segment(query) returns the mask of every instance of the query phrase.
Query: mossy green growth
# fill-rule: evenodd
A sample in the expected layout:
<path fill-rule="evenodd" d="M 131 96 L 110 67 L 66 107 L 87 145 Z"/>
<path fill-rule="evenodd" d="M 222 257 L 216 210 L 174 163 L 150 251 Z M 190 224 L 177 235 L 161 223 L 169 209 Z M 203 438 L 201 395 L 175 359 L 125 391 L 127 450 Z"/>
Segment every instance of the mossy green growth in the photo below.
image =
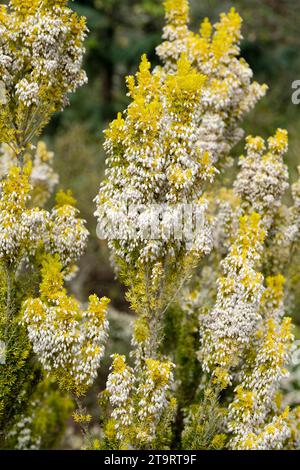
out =
<path fill-rule="evenodd" d="M 15 287 L 12 288 L 10 294 L 11 299 L 10 304 L 10 311 L 8 311 L 7 302 L 7 286 L 5 269 L 4 271 L 3 265 L 0 269 L 0 340 L 3 345 L 3 356 L 0 365 L 0 445 L 8 429 L 17 414 L 26 409 L 26 405 L 41 377 L 41 372 L 40 367 L 36 366 L 33 358 L 32 351 L 25 329 L 20 326 L 18 316 L 13 316 L 8 322 L 8 316 L 18 310 L 17 302 L 20 292 L 16 293 Z"/>

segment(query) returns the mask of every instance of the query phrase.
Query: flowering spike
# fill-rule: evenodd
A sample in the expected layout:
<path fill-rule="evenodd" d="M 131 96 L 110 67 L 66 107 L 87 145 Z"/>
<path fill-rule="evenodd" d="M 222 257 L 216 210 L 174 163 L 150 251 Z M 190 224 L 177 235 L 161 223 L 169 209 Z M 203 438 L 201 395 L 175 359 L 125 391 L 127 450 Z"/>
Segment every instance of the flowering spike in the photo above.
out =
<path fill-rule="evenodd" d="M 41 298 L 29 299 L 24 303 L 22 323 L 27 327 L 28 334 L 34 350 L 46 371 L 53 373 L 63 388 L 73 392 L 78 395 L 82 395 L 88 386 L 92 384 L 97 375 L 97 371 L 101 360 L 104 354 L 104 346 L 107 339 L 108 325 L 106 318 L 107 307 L 109 302 L 107 298 L 98 299 L 95 295 L 90 297 L 88 309 L 83 312 L 78 301 L 72 297 L 68 297 L 63 285 L 62 265 L 57 257 L 48 256 L 43 262 L 42 279 L 40 290 Z"/>

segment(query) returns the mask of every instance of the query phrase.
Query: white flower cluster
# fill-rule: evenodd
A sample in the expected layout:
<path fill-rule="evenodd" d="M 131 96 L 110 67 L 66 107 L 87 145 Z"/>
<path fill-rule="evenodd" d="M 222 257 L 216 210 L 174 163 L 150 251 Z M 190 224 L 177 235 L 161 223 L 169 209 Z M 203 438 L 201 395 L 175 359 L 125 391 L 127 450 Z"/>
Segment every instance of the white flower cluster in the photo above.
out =
<path fill-rule="evenodd" d="M 65 104 L 65 95 L 73 91 L 86 82 L 86 74 L 81 68 L 84 51 L 82 44 L 86 34 L 86 28 L 83 23 L 78 22 L 77 16 L 62 1 L 59 5 L 52 2 L 28 2 L 28 6 L 19 2 L 11 1 L 8 10 L 2 10 L 5 20 L 1 22 L 0 59 L 0 65 L 1 77 L 5 85 L 7 94 L 11 96 L 15 93 L 16 97 L 27 107 L 40 106 L 45 99 L 50 102 L 56 100 L 61 106 Z M 25 73 L 19 74 L 20 70 L 24 69 Z"/>
<path fill-rule="evenodd" d="M 217 194 L 215 198 L 215 207 L 213 213 L 216 214 L 214 225 L 214 247 L 219 255 L 221 257 L 227 254 L 230 244 L 231 234 L 236 232 L 238 218 L 242 215 L 242 212 L 239 203 L 236 208 L 233 192 L 229 189 L 222 188 L 220 196 Z"/>
<path fill-rule="evenodd" d="M 78 218 L 79 210 L 71 205 L 65 205 L 61 206 L 57 206 L 52 209 L 50 216 L 50 242 L 48 252 L 59 254 L 62 264 L 66 267 L 74 264 L 81 256 L 84 252 L 89 233 L 85 226 L 85 220 Z"/>
<path fill-rule="evenodd" d="M 57 373 L 58 377 L 68 374 L 70 380 L 74 381 L 76 387 L 81 385 L 85 387 L 93 383 L 96 377 L 100 362 L 103 357 L 108 333 L 108 322 L 106 318 L 106 308 L 109 301 L 104 298 L 100 300 L 95 296 L 90 297 L 89 308 L 83 312 L 75 299 L 67 297 L 65 291 L 60 291 L 50 299 L 30 299 L 25 302 L 22 322 L 27 326 L 28 336 L 38 357 L 46 371 Z"/>
<path fill-rule="evenodd" d="M 280 415 L 281 416 L 275 416 L 270 423 L 264 426 L 262 430 L 258 435 L 252 434 L 244 435 L 239 442 L 238 450 L 281 450 L 285 442 L 287 441 L 291 434 L 289 424 L 285 415 L 284 416 Z"/>
<path fill-rule="evenodd" d="M 39 103 L 38 98 L 39 92 L 39 88 L 38 83 L 34 82 L 30 82 L 25 78 L 18 83 L 17 84 L 15 88 L 16 90 L 16 94 L 19 99 L 26 107 L 30 107 L 32 104 L 36 105 Z"/>
<path fill-rule="evenodd" d="M 291 354 L 291 344 L 293 337 L 286 329 L 287 318 L 286 320 L 277 324 L 274 320 L 269 320 L 266 325 L 266 332 L 261 340 L 257 345 L 258 350 L 253 364 L 249 364 L 242 373 L 240 379 L 240 383 L 235 390 L 236 396 L 233 402 L 229 405 L 228 428 L 234 436 L 231 442 L 232 447 L 240 448 L 242 442 L 246 440 L 249 434 L 258 436 L 266 425 L 270 413 L 277 410 L 274 404 L 276 402 L 275 397 L 281 381 L 287 374 L 285 367 L 289 362 Z"/>
<path fill-rule="evenodd" d="M 9 176 L 0 183 L 0 228 L 0 258 L 13 262 L 19 254 L 23 244 L 26 239 L 27 231 L 24 227 L 21 220 L 23 211 L 29 199 L 29 194 L 30 186 L 28 183 L 28 177 L 24 176 L 20 179 L 20 170 L 14 167 L 10 172 Z"/>
<path fill-rule="evenodd" d="M 198 136 L 198 124 L 201 112 L 198 106 L 203 78 L 192 70 L 190 65 L 183 57 L 178 63 L 177 73 L 163 81 L 160 73 L 151 73 L 147 59 L 143 57 L 139 73 L 137 74 L 138 84 L 130 86 L 131 94 L 134 100 L 129 106 L 124 120 L 119 116 L 111 125 L 107 133 L 105 148 L 108 154 L 106 176 L 105 182 L 101 186 L 97 199 L 97 215 L 101 231 L 110 242 L 110 247 L 116 255 L 128 260 L 139 248 L 141 260 L 155 260 L 161 256 L 172 255 L 185 249 L 187 244 L 184 236 L 180 239 L 176 239 L 173 228 L 177 222 L 174 211 L 164 208 L 178 204 L 191 204 L 204 214 L 206 209 L 206 201 L 201 198 L 205 181 L 213 181 L 215 171 L 211 163 L 209 154 L 202 148 L 201 140 Z M 211 246 L 211 235 L 208 223 L 204 222 L 201 230 L 195 231 L 194 239 L 188 240 L 190 246 L 200 253 L 209 253 Z M 144 230 L 136 230 L 142 226 L 155 226 L 160 235 L 150 240 L 144 238 Z M 152 221 L 152 206 L 160 206 L 163 215 Z M 124 211 L 124 205 L 140 207 L 140 211 Z M 121 236 L 116 241 L 113 233 L 113 229 L 116 225 Z M 177 86 L 178 92 L 173 93 Z M 148 87 L 143 83 L 148 81 Z"/>
<path fill-rule="evenodd" d="M 32 165 L 32 169 L 30 177 L 30 182 L 34 189 L 32 205 L 43 206 L 53 192 L 55 187 L 59 181 L 59 177 L 57 173 L 53 170 L 53 166 L 54 152 L 48 151 L 46 145 L 43 141 L 39 141 L 37 145 L 36 150 L 34 154 Z"/>
<path fill-rule="evenodd" d="M 146 430 L 144 428 L 138 437 L 149 444 L 155 437 L 156 431 L 163 414 L 169 408 L 169 401 L 168 396 L 174 385 L 174 378 L 172 370 L 174 368 L 174 364 L 167 362 L 163 363 L 152 359 L 147 359 L 143 376 L 143 380 L 137 389 L 138 405 L 138 419 L 142 422 L 148 423 Z"/>
<path fill-rule="evenodd" d="M 267 150 L 264 140 L 260 137 L 255 137 L 249 136 L 247 139 L 246 149 L 247 153 L 246 157 L 241 157 L 240 162 L 241 169 L 234 184 L 235 191 L 242 198 L 242 208 L 247 211 L 250 209 L 255 211 L 262 215 L 265 228 L 269 229 L 273 221 L 275 215 L 281 205 L 281 200 L 283 195 L 289 186 L 288 180 L 289 178 L 287 166 L 283 162 L 283 154 L 287 152 L 287 130 L 278 129 L 274 137 L 268 138 L 268 146 Z"/>
<path fill-rule="evenodd" d="M 19 168 L 13 166 L 8 175 L 0 184 L 0 257 L 10 263 L 15 263 L 17 268 L 22 261 L 30 261 L 30 257 L 34 256 L 41 248 L 49 254 L 59 254 L 63 265 L 66 270 L 71 269 L 84 251 L 89 231 L 85 228 L 85 221 L 79 218 L 77 209 L 73 207 L 68 199 L 62 201 L 62 205 L 58 204 L 49 212 L 43 209 L 27 207 L 31 201 L 32 187 L 29 182 L 31 171 L 28 166 L 22 175 Z"/>
<path fill-rule="evenodd" d="M 53 169 L 53 163 L 54 153 L 48 150 L 44 141 L 39 141 L 36 148 L 32 147 L 32 152 L 27 152 L 24 157 L 25 163 L 33 162 L 29 181 L 32 187 L 31 196 L 31 205 L 42 207 L 53 192 L 55 187 L 59 181 L 59 176 Z M 8 175 L 9 171 L 13 166 L 17 166 L 17 157 L 13 150 L 6 144 L 2 144 L 0 147 L 0 179 L 2 179 Z"/>
<path fill-rule="evenodd" d="M 249 217 L 245 216 L 240 219 L 240 224 L 236 240 L 230 248 L 229 253 L 222 263 L 225 277 L 219 279 L 217 285 L 217 298 L 215 306 L 210 312 L 200 317 L 201 322 L 200 327 L 201 340 L 200 357 L 203 369 L 208 372 L 214 372 L 220 367 L 224 369 L 225 376 L 221 378 L 231 384 L 232 378 L 231 367 L 238 364 L 241 354 L 256 330 L 257 324 L 260 319 L 259 305 L 264 290 L 263 283 L 263 276 L 255 270 L 256 265 L 260 258 L 263 247 L 263 233 L 260 218 L 256 212 Z"/>
<path fill-rule="evenodd" d="M 145 363 L 141 366 L 137 365 L 133 369 L 126 364 L 125 356 L 116 354 L 112 356 L 113 362 L 107 382 L 106 390 L 109 395 L 109 400 L 113 409 L 111 416 L 114 422 L 113 424 L 117 434 L 117 438 L 127 444 L 134 445 L 134 440 L 143 445 L 150 445 L 154 439 L 156 434 L 158 425 L 162 419 L 163 413 L 167 411 L 170 405 L 170 392 L 173 388 L 174 382 L 173 372 L 174 364 L 152 359 L 146 359 Z"/>
<path fill-rule="evenodd" d="M 25 258 L 27 258 L 35 255 L 39 250 L 49 246 L 49 227 L 50 217 L 48 212 L 42 209 L 37 208 L 33 208 L 24 211 L 21 215 L 19 225 L 22 229 L 23 238 L 20 237 L 19 240 L 21 251 L 20 255 Z"/>
<path fill-rule="evenodd" d="M 222 14 L 219 22 L 212 26 L 207 17 L 201 25 L 199 33 L 195 33 L 188 29 L 189 17 L 189 0 L 180 0 L 176 2 L 170 0 L 165 2 L 167 23 L 164 29 L 163 37 L 165 41 L 157 48 L 157 52 L 163 63 L 163 69 L 165 73 L 174 72 L 176 68 L 176 63 L 183 52 L 198 71 L 207 77 L 201 98 L 202 114 L 198 134 L 203 148 L 209 152 L 214 163 L 224 164 L 224 158 L 228 157 L 231 149 L 240 139 L 243 135 L 243 130 L 239 127 L 239 123 L 245 114 L 249 112 L 260 98 L 265 94 L 267 87 L 256 82 L 251 83 L 253 73 L 249 66 L 244 59 L 239 58 L 240 50 L 239 45 L 242 38 L 241 31 L 241 18 L 232 8 L 228 14 Z"/>
<path fill-rule="evenodd" d="M 122 430 L 128 428 L 133 422 L 134 409 L 133 407 L 132 394 L 135 382 L 134 374 L 131 368 L 125 364 L 125 357 L 116 354 L 112 356 L 113 358 L 113 363 L 110 369 L 110 373 L 107 380 L 106 389 L 109 394 L 109 400 L 113 409 L 111 416 L 115 421 L 115 428 L 117 432 L 117 438 L 121 440 L 125 438 Z"/>

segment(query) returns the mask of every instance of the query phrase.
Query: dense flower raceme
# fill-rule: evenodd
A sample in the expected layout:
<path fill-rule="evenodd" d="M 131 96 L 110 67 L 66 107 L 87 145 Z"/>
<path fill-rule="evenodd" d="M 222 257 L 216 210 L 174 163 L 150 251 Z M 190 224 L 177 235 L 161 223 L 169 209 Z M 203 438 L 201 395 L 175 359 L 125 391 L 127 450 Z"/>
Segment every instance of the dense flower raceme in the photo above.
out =
<path fill-rule="evenodd" d="M 8 6 L 0 6 L 0 68 L 1 84 L 0 119 L 0 131 L 1 141 L 9 143 L 15 150 L 20 160 L 23 151 L 27 144 L 31 142 L 32 136 L 41 131 L 53 112 L 59 110 L 67 104 L 67 93 L 75 91 L 77 87 L 85 83 L 86 79 L 85 73 L 81 68 L 84 50 L 82 43 L 86 34 L 85 19 L 79 17 L 67 7 L 67 0 L 28 0 L 11 0 Z"/>
<path fill-rule="evenodd" d="M 62 192 L 58 192 L 56 205 L 51 212 L 36 207 L 30 208 L 29 204 L 31 197 L 31 186 L 29 182 L 31 174 L 31 165 L 27 165 L 23 172 L 17 167 L 11 167 L 8 176 L 1 181 L 0 217 L 1 235 L 0 233 L 1 260 L 14 265 L 18 267 L 22 261 L 30 261 L 30 257 L 35 256 L 42 250 L 54 254 L 59 254 L 64 268 L 69 272 L 83 252 L 85 248 L 88 232 L 84 225 L 84 221 L 77 217 L 77 209 L 73 207 L 74 199 L 69 195 Z"/>
<path fill-rule="evenodd" d="M 255 271 L 256 264 L 259 260 L 263 247 L 264 235 L 259 214 L 254 212 L 250 217 L 245 216 L 241 218 L 238 232 L 235 243 L 231 247 L 228 255 L 224 260 L 222 264 L 225 276 L 218 280 L 218 287 L 217 300 L 214 309 L 203 318 L 201 345 L 201 359 L 203 368 L 208 371 L 213 370 L 219 380 L 226 386 L 232 379 L 230 367 L 238 365 L 240 354 L 247 345 L 256 328 L 259 317 L 258 313 L 261 296 L 263 292 L 263 276 Z"/>
<path fill-rule="evenodd" d="M 288 206 L 283 202 L 282 198 L 289 186 L 289 176 L 287 167 L 282 160 L 288 145 L 287 134 L 286 130 L 278 129 L 275 135 L 269 138 L 267 144 L 259 137 L 248 137 L 246 146 L 247 156 L 240 159 L 241 170 L 234 185 L 236 194 L 241 197 L 241 206 L 243 210 L 256 209 L 262 216 L 264 226 L 268 233 L 263 254 L 263 272 L 275 275 L 282 272 L 286 272 L 292 251 L 299 240 L 298 235 L 300 227 L 299 210 L 297 199 L 299 180 L 291 187 L 293 204 Z"/>
<path fill-rule="evenodd" d="M 120 114 L 106 133 L 105 149 L 108 153 L 106 177 L 96 200 L 97 206 L 98 227 L 109 245 L 116 266 L 129 289 L 127 297 L 135 311 L 149 324 L 135 340 L 145 345 L 141 355 L 152 356 L 158 347 L 164 311 L 171 299 L 194 267 L 196 259 L 210 252 L 212 241 L 210 223 L 205 214 L 207 205 L 206 201 L 202 196 L 204 185 L 212 181 L 215 173 L 209 154 L 201 149 L 201 141 L 197 138 L 198 122 L 196 105 L 200 105 L 202 88 L 205 77 L 195 71 L 184 56 L 178 62 L 177 72 L 164 78 L 160 72 L 151 72 L 149 61 L 143 56 L 136 83 L 133 77 L 128 78 L 130 94 L 133 100 L 128 108 L 124 120 Z M 178 224 L 182 236 L 176 236 Z M 114 234 L 117 225 L 119 235 Z M 154 226 L 155 235 L 151 230 Z"/>
<path fill-rule="evenodd" d="M 143 448 L 151 448 L 154 440 L 157 436 L 160 425 L 167 420 L 172 419 L 176 404 L 172 398 L 170 393 L 172 389 L 174 380 L 173 373 L 174 364 L 168 361 L 162 361 L 151 359 L 147 359 L 142 369 L 136 368 L 133 369 L 126 364 L 125 357 L 115 354 L 113 357 L 113 362 L 107 384 L 107 392 L 109 395 L 109 400 L 113 409 L 110 420 L 106 426 L 106 436 L 111 439 L 114 434 L 124 448 L 124 446 Z"/>
<path fill-rule="evenodd" d="M 185 247 L 185 240 L 176 240 L 171 228 L 175 218 L 172 211 L 164 208 L 165 213 L 161 221 L 159 217 L 153 221 L 153 206 L 172 206 L 179 203 L 191 204 L 205 213 L 206 203 L 201 198 L 204 181 L 211 181 L 215 172 L 208 153 L 201 149 L 201 144 L 197 136 L 197 119 L 195 115 L 195 106 L 200 104 L 202 89 L 205 77 L 192 69 L 190 63 L 183 57 L 179 60 L 177 72 L 163 80 L 160 72 L 150 73 L 150 64 L 144 56 L 135 82 L 132 76 L 128 78 L 129 89 L 133 102 L 129 106 L 124 120 L 120 114 L 106 133 L 105 147 L 108 153 L 106 179 L 101 186 L 97 201 L 98 208 L 96 213 L 103 233 L 116 255 L 129 261 L 139 261 L 135 254 L 138 247 L 140 253 L 139 258 L 145 261 L 154 261 L 163 256 L 174 255 Z M 207 253 L 210 248 L 210 234 L 208 225 L 204 222 L 202 230 L 197 232 L 194 240 L 189 240 L 196 251 Z M 144 234 L 152 222 L 158 231 L 158 237 L 148 239 Z M 115 241 L 114 230 L 117 224 L 119 231 L 119 239 Z M 136 210 L 126 211 L 126 205 L 136 206 Z"/>
<path fill-rule="evenodd" d="M 268 146 L 267 150 L 263 138 L 249 136 L 246 140 L 246 156 L 240 158 L 240 164 L 241 170 L 238 174 L 234 187 L 237 194 L 241 197 L 242 203 L 242 207 L 245 211 L 250 208 L 260 213 L 264 219 L 263 223 L 266 228 L 270 227 L 277 212 L 282 203 L 282 197 L 289 186 L 288 181 L 288 171 L 287 167 L 283 162 L 282 156 L 286 153 L 288 145 L 286 130 L 278 129 L 275 135 L 268 139 Z"/>
<path fill-rule="evenodd" d="M 229 429 L 233 431 L 234 437 L 231 446 L 239 448 L 269 449 L 270 443 L 268 439 L 272 441 L 271 448 L 282 448 L 284 442 L 291 436 L 291 431 L 288 425 L 289 410 L 287 409 L 281 414 L 276 398 L 282 379 L 287 373 L 286 367 L 289 363 L 292 349 L 293 336 L 291 332 L 291 318 L 283 318 L 284 313 L 283 300 L 283 276 L 267 278 L 267 286 L 261 300 L 261 321 L 256 333 L 252 347 L 254 351 L 243 364 L 240 376 L 240 383 L 235 390 L 235 397 L 229 408 Z"/>
<path fill-rule="evenodd" d="M 83 311 L 78 301 L 74 298 L 68 296 L 63 286 L 62 264 L 58 261 L 58 257 L 49 256 L 43 261 L 42 276 L 42 282 L 40 286 L 40 297 L 35 299 L 28 299 L 23 306 L 24 311 L 22 321 L 27 327 L 29 338 L 33 345 L 33 349 L 41 362 L 45 370 L 54 373 L 62 387 L 81 395 L 96 377 L 100 362 L 104 354 L 104 350 L 108 329 L 108 322 L 106 318 L 107 305 L 109 301 L 106 297 L 99 300 L 96 295 L 90 296 L 87 310 Z"/>
<path fill-rule="evenodd" d="M 283 203 L 282 198 L 289 187 L 289 179 L 288 170 L 283 160 L 283 156 L 286 152 L 288 147 L 287 131 L 280 129 L 266 142 L 260 137 L 248 136 L 246 140 L 246 155 L 240 157 L 239 164 L 240 168 L 233 186 L 233 191 L 227 191 L 224 187 L 219 196 L 219 206 L 217 210 L 218 230 L 215 239 L 216 250 L 220 251 L 224 245 L 228 246 L 238 216 L 253 210 L 261 214 L 263 227 L 267 232 L 266 244 L 264 248 L 263 257 L 264 270 L 274 274 L 283 271 L 288 260 L 292 244 L 297 240 L 297 234 L 299 230 L 299 212 L 296 201 L 296 192 L 293 206 L 288 207 Z M 293 187 L 297 188 L 297 182 Z"/>
<path fill-rule="evenodd" d="M 266 85 L 261 86 L 256 82 L 251 83 L 253 73 L 245 60 L 239 57 L 240 50 L 239 45 L 242 38 L 241 31 L 242 19 L 233 8 L 228 14 L 221 14 L 219 22 L 214 25 L 206 18 L 201 25 L 198 34 L 189 30 L 189 0 L 165 0 L 166 18 L 166 24 L 163 35 L 164 41 L 156 50 L 163 63 L 162 74 L 175 73 L 176 63 L 183 52 L 197 72 L 206 75 L 206 80 L 202 90 L 201 107 L 198 111 L 198 127 L 197 136 L 201 141 L 202 151 L 209 152 L 212 162 L 216 165 L 224 165 L 232 147 L 242 137 L 243 132 L 239 125 L 242 118 L 253 108 L 256 103 L 266 92 Z"/>

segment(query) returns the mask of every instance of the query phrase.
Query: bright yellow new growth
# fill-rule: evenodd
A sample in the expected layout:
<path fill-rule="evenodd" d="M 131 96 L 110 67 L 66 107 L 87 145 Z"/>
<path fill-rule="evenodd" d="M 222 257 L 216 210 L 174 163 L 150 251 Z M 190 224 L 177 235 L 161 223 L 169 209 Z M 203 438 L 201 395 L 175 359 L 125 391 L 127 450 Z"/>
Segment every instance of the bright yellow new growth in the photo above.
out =
<path fill-rule="evenodd" d="M 44 4 L 42 3 L 47 3 L 46 1 L 38 0 L 11 0 L 10 2 L 13 8 L 19 12 L 24 16 L 30 14 L 35 11 L 38 7 L 38 6 Z"/>
<path fill-rule="evenodd" d="M 279 305 L 283 297 L 284 291 L 284 287 L 285 279 L 283 275 L 279 274 L 275 276 L 270 276 L 266 278 L 266 289 L 262 297 L 261 302 L 264 306 L 265 303 L 267 307 L 272 305 L 272 308 L 278 308 Z"/>
<path fill-rule="evenodd" d="M 125 121 L 122 117 L 122 113 L 119 112 L 116 119 L 111 122 L 109 128 L 105 131 L 105 135 L 107 139 L 111 139 L 113 142 L 117 143 L 120 142 L 121 144 L 124 136 L 124 132 L 123 132 Z"/>
<path fill-rule="evenodd" d="M 113 359 L 112 367 L 113 373 L 119 374 L 123 373 L 126 369 L 127 368 L 126 359 L 124 355 L 114 354 Z"/>
<path fill-rule="evenodd" d="M 156 387 L 166 386 L 165 385 L 169 383 L 170 378 L 170 374 L 172 370 L 173 365 L 169 362 L 163 362 L 156 360 L 150 358 L 146 360 L 147 371 L 152 379 Z"/>
<path fill-rule="evenodd" d="M 22 173 L 20 168 L 16 167 L 12 167 L 7 177 L 3 180 L 2 184 L 2 188 L 0 203 L 0 210 L 3 210 L 11 212 L 17 212 L 21 213 L 25 208 L 26 203 L 31 187 L 29 182 L 29 178 L 31 171 L 31 165 L 27 165 Z"/>
<path fill-rule="evenodd" d="M 65 289 L 63 289 L 64 279 L 62 272 L 62 267 L 58 256 L 53 256 L 49 255 L 44 258 L 41 271 L 42 277 L 42 281 L 40 285 L 40 292 L 42 300 L 54 300 L 59 295 L 65 295 L 66 293 Z"/>
<path fill-rule="evenodd" d="M 221 14 L 220 22 L 216 24 L 216 32 L 213 37 L 211 47 L 211 51 L 217 63 L 222 59 L 225 54 L 229 52 L 232 46 L 240 39 L 241 35 L 240 31 L 241 29 L 242 20 L 239 14 L 238 14 L 233 7 L 228 14 Z"/>
<path fill-rule="evenodd" d="M 216 66 L 222 61 L 224 57 L 231 53 L 235 53 L 241 37 L 241 31 L 242 19 L 233 7 L 228 14 L 222 13 L 220 16 L 220 21 L 213 26 L 207 17 L 204 19 L 200 26 L 199 35 L 191 33 L 188 40 L 190 45 L 196 54 L 198 50 L 203 62 L 213 59 L 214 63 Z"/>
<path fill-rule="evenodd" d="M 275 136 L 270 137 L 268 140 L 269 149 L 274 152 L 279 153 L 280 155 L 286 152 L 288 147 L 288 134 L 287 130 L 278 128 L 276 132 Z"/>
<path fill-rule="evenodd" d="M 136 75 L 136 80 L 133 76 L 127 77 L 127 83 L 130 95 L 134 100 L 128 108 L 128 117 L 133 123 L 138 122 L 141 130 L 147 129 L 149 135 L 155 132 L 162 113 L 162 106 L 159 99 L 160 75 L 151 73 L 151 65 L 146 56 L 145 53 L 142 58 L 138 73 Z M 118 119 L 120 126 L 122 125 L 120 116 Z"/>
<path fill-rule="evenodd" d="M 266 234 L 264 230 L 261 225 L 261 217 L 258 213 L 254 212 L 249 216 L 241 216 L 238 233 L 238 244 L 241 249 L 241 254 L 243 259 L 246 259 L 251 251 L 254 249 L 257 244 L 263 242 Z M 232 249 L 234 251 L 237 247 L 235 244 Z"/>
<path fill-rule="evenodd" d="M 76 204 L 76 199 L 74 198 L 71 190 L 63 191 L 64 190 L 59 190 L 56 195 L 55 200 L 56 198 L 56 203 L 57 207 L 62 207 L 67 205 L 69 206 L 73 206 L 73 208 Z"/>
<path fill-rule="evenodd" d="M 212 25 L 209 19 L 207 18 L 205 18 L 201 24 L 200 29 L 200 34 L 203 39 L 207 42 L 209 42 L 211 38 L 213 29 Z"/>
<path fill-rule="evenodd" d="M 185 25 L 188 23 L 189 15 L 189 1 L 187 0 L 165 0 L 164 4 L 166 15 L 166 16 L 169 20 L 171 22 L 177 25 Z"/>
<path fill-rule="evenodd" d="M 200 99 L 202 91 L 202 88 L 206 80 L 206 76 L 197 72 L 194 68 L 193 70 L 191 63 L 187 59 L 185 55 L 183 54 L 177 64 L 177 71 L 175 75 L 168 75 L 166 82 L 166 94 L 169 102 L 176 104 L 180 103 L 183 107 L 185 98 L 188 105 L 193 97 L 196 101 Z"/>
<path fill-rule="evenodd" d="M 265 144 L 264 139 L 258 136 L 254 137 L 251 135 L 250 135 L 246 137 L 246 148 L 250 150 L 252 150 L 256 152 L 263 152 L 265 149 Z"/>

